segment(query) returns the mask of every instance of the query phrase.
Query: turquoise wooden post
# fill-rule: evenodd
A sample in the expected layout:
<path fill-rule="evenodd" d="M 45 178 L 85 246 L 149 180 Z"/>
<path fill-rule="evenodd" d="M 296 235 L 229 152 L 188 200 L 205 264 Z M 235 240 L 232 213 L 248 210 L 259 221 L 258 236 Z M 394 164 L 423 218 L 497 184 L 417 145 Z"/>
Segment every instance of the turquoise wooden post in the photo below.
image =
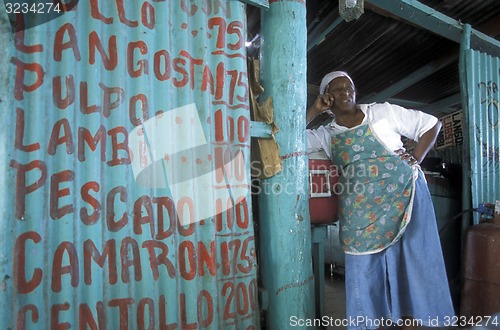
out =
<path fill-rule="evenodd" d="M 269 10 L 263 10 L 262 21 L 261 80 L 265 89 L 264 98 L 273 97 L 275 122 L 280 129 L 276 136 L 283 162 L 283 170 L 275 176 L 262 181 L 261 191 L 259 198 L 260 239 L 262 280 L 269 297 L 269 306 L 266 315 L 268 329 L 288 329 L 292 326 L 297 326 L 305 319 L 314 319 L 314 278 L 312 273 L 311 250 L 311 236 L 308 204 L 307 181 L 307 147 L 305 139 L 305 112 L 307 92 L 306 81 L 306 10 L 305 1 L 289 0 L 270 1 Z"/>

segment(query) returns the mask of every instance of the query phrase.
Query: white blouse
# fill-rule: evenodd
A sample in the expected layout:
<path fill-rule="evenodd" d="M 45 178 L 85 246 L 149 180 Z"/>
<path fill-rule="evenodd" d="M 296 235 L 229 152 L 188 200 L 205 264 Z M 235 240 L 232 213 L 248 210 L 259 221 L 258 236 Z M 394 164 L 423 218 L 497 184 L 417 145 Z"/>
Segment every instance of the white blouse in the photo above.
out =
<path fill-rule="evenodd" d="M 357 105 L 365 115 L 364 119 L 360 125 L 370 124 L 373 132 L 382 142 L 388 148 L 393 151 L 403 148 L 402 135 L 417 142 L 419 138 L 436 124 L 438 120 L 437 118 L 421 111 L 407 109 L 400 106 L 385 102 L 381 103 L 363 104 Z M 351 129 L 337 124 L 334 119 L 330 124 L 315 129 L 306 131 L 309 153 L 322 150 L 330 157 L 330 141 L 332 136 L 347 130 Z"/>

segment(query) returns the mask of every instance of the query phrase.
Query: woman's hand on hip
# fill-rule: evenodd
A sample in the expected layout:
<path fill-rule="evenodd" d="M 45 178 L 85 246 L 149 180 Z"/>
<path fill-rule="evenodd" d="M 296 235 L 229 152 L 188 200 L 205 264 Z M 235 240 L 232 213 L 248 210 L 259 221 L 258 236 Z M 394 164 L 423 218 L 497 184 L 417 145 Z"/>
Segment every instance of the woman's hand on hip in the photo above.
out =
<path fill-rule="evenodd" d="M 403 149 L 399 149 L 394 151 L 402 160 L 407 162 L 410 165 L 416 165 L 419 163 L 417 159 L 411 154 L 407 152 Z"/>

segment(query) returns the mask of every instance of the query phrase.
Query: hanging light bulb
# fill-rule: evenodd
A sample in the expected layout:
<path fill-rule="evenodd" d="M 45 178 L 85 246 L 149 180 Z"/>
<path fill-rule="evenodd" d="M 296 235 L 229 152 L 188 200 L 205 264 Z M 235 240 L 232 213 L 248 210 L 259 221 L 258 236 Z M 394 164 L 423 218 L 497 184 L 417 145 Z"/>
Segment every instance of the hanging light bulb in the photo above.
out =
<path fill-rule="evenodd" d="M 339 0 L 339 15 L 347 22 L 357 19 L 363 14 L 364 10 L 364 0 Z"/>
<path fill-rule="evenodd" d="M 260 37 L 260 34 L 256 34 L 249 42 L 247 38 L 247 41 L 245 43 L 245 47 L 249 47 L 255 44 L 253 43 L 257 41 L 256 40 Z"/>
<path fill-rule="evenodd" d="M 357 0 L 346 0 L 345 3 L 346 3 L 346 7 L 349 8 L 354 8 L 356 6 Z"/>

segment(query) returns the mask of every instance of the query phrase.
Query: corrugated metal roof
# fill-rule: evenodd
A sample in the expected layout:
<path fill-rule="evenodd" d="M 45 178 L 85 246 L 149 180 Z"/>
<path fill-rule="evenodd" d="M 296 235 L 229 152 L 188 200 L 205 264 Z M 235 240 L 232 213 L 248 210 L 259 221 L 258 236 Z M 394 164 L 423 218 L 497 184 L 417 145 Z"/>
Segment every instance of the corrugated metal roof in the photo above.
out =
<path fill-rule="evenodd" d="M 308 42 L 312 42 L 325 31 L 331 30 L 322 41 L 308 51 L 308 64 L 309 104 L 313 102 L 315 97 L 313 86 L 318 86 L 321 79 L 327 72 L 340 69 L 349 72 L 355 81 L 358 92 L 358 100 L 374 96 L 410 77 L 417 79 L 402 90 L 391 96 L 391 101 L 397 103 L 420 104 L 429 112 L 437 114 L 444 110 L 448 112 L 461 107 L 459 97 L 450 97 L 460 93 L 458 77 L 458 60 L 459 44 L 401 19 L 378 8 L 366 0 L 364 12 L 357 20 L 346 22 L 339 17 L 338 1 L 319 0 L 307 2 Z M 500 2 L 495 0 L 477 1 L 462 0 L 456 1 L 422 0 L 421 3 L 453 19 L 469 24 L 474 28 L 500 41 Z M 248 24 L 250 33 L 256 34 L 259 28 L 258 12 L 252 8 L 248 8 Z M 418 76 L 420 70 L 427 66 L 430 71 L 426 75 Z M 450 99 L 459 101 L 452 101 L 443 108 L 443 102 Z M 433 104 L 440 105 L 436 109 Z M 257 52 L 250 52 L 255 56 Z"/>

